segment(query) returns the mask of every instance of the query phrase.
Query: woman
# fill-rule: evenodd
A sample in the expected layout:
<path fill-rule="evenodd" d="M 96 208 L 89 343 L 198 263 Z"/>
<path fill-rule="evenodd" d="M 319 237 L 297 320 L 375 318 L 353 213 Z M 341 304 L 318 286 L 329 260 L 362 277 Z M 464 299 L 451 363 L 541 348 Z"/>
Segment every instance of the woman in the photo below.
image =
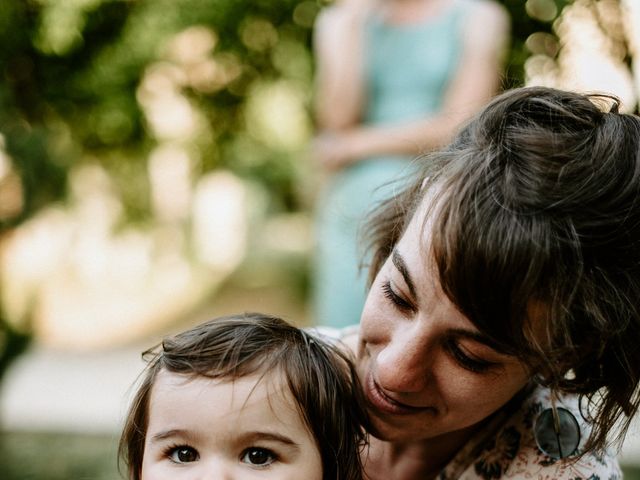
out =
<path fill-rule="evenodd" d="M 357 335 L 344 338 L 357 352 L 359 372 L 373 423 L 371 445 L 365 461 L 365 472 L 371 480 L 539 478 L 551 479 L 622 478 L 616 460 L 607 447 L 617 434 L 616 421 L 624 432 L 640 401 L 637 388 L 640 375 L 640 311 L 637 306 L 640 295 L 640 118 L 618 113 L 616 101 L 544 88 L 528 88 L 511 91 L 496 98 L 442 151 L 422 160 L 423 170 L 404 191 L 385 204 L 369 223 L 373 249 L 372 282 Z"/>
<path fill-rule="evenodd" d="M 356 248 L 358 230 L 370 205 L 388 194 L 380 187 L 403 175 L 416 155 L 447 143 L 461 123 L 488 101 L 498 88 L 501 58 L 508 35 L 508 18 L 503 8 L 491 0 L 341 0 L 320 14 L 316 27 L 317 87 L 316 115 L 319 131 L 315 144 L 315 153 L 321 167 L 327 174 L 328 182 L 318 203 L 317 246 L 314 274 L 314 311 L 317 323 L 335 326 L 351 325 L 359 320 L 366 293 L 366 275 L 359 272 L 359 253 Z"/>

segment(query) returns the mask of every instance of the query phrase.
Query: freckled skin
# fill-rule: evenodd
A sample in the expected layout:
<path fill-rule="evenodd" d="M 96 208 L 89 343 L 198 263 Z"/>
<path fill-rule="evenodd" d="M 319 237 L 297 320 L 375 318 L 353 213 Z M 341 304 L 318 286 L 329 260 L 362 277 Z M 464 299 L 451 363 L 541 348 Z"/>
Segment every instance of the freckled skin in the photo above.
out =
<path fill-rule="evenodd" d="M 425 205 L 417 213 L 395 249 L 396 263 L 389 257 L 373 282 L 362 316 L 359 341 L 357 346 L 358 370 L 368 401 L 377 440 L 372 438 L 369 466 L 373 478 L 384 478 L 379 472 L 384 471 L 385 455 L 381 452 L 408 447 L 424 453 L 433 466 L 446 462 L 471 435 L 475 427 L 506 403 L 528 383 L 529 375 L 525 367 L 518 359 L 499 353 L 463 333 L 480 334 L 467 318 L 460 313 L 441 290 L 436 274 L 425 252 L 429 251 L 423 223 Z M 482 371 L 472 371 L 460 361 L 460 354 L 490 365 Z M 403 275 L 396 262 L 406 270 Z"/>

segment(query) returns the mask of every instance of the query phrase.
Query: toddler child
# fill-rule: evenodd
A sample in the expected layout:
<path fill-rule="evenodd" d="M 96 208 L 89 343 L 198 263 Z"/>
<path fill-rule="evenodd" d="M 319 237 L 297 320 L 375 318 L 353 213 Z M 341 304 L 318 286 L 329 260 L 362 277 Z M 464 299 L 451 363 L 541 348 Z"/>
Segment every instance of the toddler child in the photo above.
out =
<path fill-rule="evenodd" d="M 253 313 L 216 319 L 164 340 L 159 346 L 144 353 L 143 358 L 151 357 L 128 414 L 120 442 L 120 454 L 127 464 L 130 480 L 204 479 L 355 480 L 361 480 L 360 450 L 364 446 L 366 418 L 354 368 L 347 355 L 335 347 L 275 317 Z"/>

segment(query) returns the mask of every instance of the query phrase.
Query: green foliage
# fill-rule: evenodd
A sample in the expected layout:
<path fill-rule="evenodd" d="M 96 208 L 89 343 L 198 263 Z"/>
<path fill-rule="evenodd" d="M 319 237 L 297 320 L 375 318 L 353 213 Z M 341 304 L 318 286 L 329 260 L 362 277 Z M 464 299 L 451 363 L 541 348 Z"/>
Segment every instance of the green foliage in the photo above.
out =
<path fill-rule="evenodd" d="M 31 479 L 52 480 L 84 479 L 103 480 L 115 480 L 126 477 L 119 474 L 116 461 L 117 455 L 117 438 L 101 435 L 83 435 L 36 433 L 0 432 L 0 470 L 5 480 Z"/>
<path fill-rule="evenodd" d="M 76 166 L 85 162 L 100 163 L 115 181 L 129 221 L 151 221 L 146 158 L 163 141 L 151 125 L 141 97 L 146 76 L 154 69 L 169 68 L 169 74 L 184 76 L 191 67 L 179 55 L 171 52 L 171 46 L 184 31 L 208 32 L 210 44 L 199 60 L 201 67 L 217 68 L 220 72 L 204 82 L 176 81 L 173 87 L 202 123 L 190 138 L 178 140 L 193 155 L 199 173 L 225 167 L 270 193 L 270 209 L 289 211 L 301 208 L 297 186 L 300 167 L 298 144 L 277 143 L 277 122 L 251 120 L 270 108 L 269 98 L 284 90 L 295 95 L 305 117 L 310 97 L 312 74 L 310 46 L 311 29 L 320 4 L 307 0 L 3 0 L 0 4 L 0 71 L 0 153 L 5 150 L 22 182 L 23 207 L 19 214 L 0 219 L 0 230 L 6 231 L 34 215 L 41 207 L 66 199 L 68 174 Z M 1 322 L 0 373 L 25 343 L 20 334 Z"/>
<path fill-rule="evenodd" d="M 503 84 L 504 89 L 518 87 L 524 85 L 524 65 L 531 52 L 530 52 L 525 44 L 527 39 L 533 34 L 537 32 L 543 32 L 551 34 L 552 30 L 553 21 L 566 5 L 572 2 L 569 0 L 544 0 L 536 2 L 544 4 L 548 10 L 557 12 L 548 19 L 535 18 L 529 15 L 526 8 L 527 2 L 520 0 L 499 0 L 508 11 L 511 19 L 511 28 L 512 32 L 511 43 L 508 54 L 506 63 L 505 80 Z"/>
<path fill-rule="evenodd" d="M 48 1 L 9 0 L 2 3 L 0 15 L 6 28 L 0 29 L 0 41 L 4 42 L 0 60 L 6 81 L 0 85 L 0 131 L 9 139 L 7 148 L 26 182 L 27 209 L 22 218 L 30 215 L 39 207 L 64 195 L 65 174 L 71 166 L 88 158 L 99 161 L 116 170 L 117 156 L 123 162 L 142 161 L 154 143 L 136 95 L 146 69 L 157 62 L 167 61 L 164 50 L 174 36 L 194 25 L 207 27 L 218 37 L 212 58 L 235 60 L 240 73 L 230 83 L 214 91 L 198 90 L 186 85 L 183 91 L 205 116 L 213 137 L 199 146 L 203 171 L 220 167 L 236 169 L 233 155 L 223 156 L 246 131 L 244 109 L 248 95 L 257 84 L 284 79 L 298 82 L 302 89 L 308 89 L 311 81 L 309 42 L 313 18 L 319 7 L 315 2 L 288 0 L 152 0 L 131 2 L 102 0 Z M 253 169 L 239 166 L 240 173 L 262 183 L 277 197 L 282 196 L 282 204 L 295 209 L 289 152 L 274 152 L 262 142 L 256 142 L 251 152 L 267 151 L 266 158 Z M 71 137 L 59 152 L 53 152 L 49 145 L 57 140 L 61 130 Z M 127 205 L 136 211 L 136 198 Z"/>
<path fill-rule="evenodd" d="M 14 359 L 18 357 L 27 347 L 30 341 L 30 336 L 26 333 L 18 331 L 11 325 L 6 322 L 4 318 L 0 317 L 0 381 L 1 381 L 8 367 Z"/>
<path fill-rule="evenodd" d="M 172 38 L 191 26 L 202 26 L 212 30 L 217 42 L 211 56 L 219 61 L 236 62 L 239 72 L 233 80 L 218 88 L 209 90 L 183 86 L 183 92 L 206 118 L 209 135 L 196 146 L 203 171 L 225 167 L 265 185 L 281 208 L 297 209 L 295 152 L 275 149 L 247 131 L 246 104 L 257 85 L 285 80 L 293 83 L 309 96 L 312 75 L 310 43 L 312 22 L 323 3 L 310 0 L 96 0 L 6 0 L 0 7 L 0 40 L 3 46 L 0 59 L 5 81 L 0 84 L 0 131 L 7 139 L 7 149 L 24 179 L 26 207 L 20 219 L 26 218 L 43 205 L 64 195 L 66 174 L 71 166 L 88 158 L 102 162 L 111 170 L 119 170 L 117 163 L 142 162 L 155 143 L 137 97 L 137 93 L 146 70 L 155 63 L 167 61 L 166 48 Z M 528 54 L 525 45 L 526 38 L 535 31 L 550 31 L 551 23 L 531 18 L 525 10 L 525 1 L 503 0 L 512 17 L 513 35 L 505 86 L 522 85 L 524 62 Z M 132 212 L 140 214 L 141 198 L 124 198 Z M 558 12 L 567 1 L 556 0 Z M 60 138 L 66 135 L 65 142 L 60 146 Z"/>
<path fill-rule="evenodd" d="M 151 72 L 164 69 L 160 82 L 173 78 L 174 93 L 195 113 L 196 133 L 179 141 L 195 159 L 199 174 L 223 167 L 269 191 L 268 208 L 277 211 L 295 211 L 306 207 L 303 186 L 304 162 L 300 155 L 312 127 L 309 113 L 313 74 L 311 34 L 316 13 L 328 2 L 321 0 L 2 0 L 0 4 L 0 133 L 4 138 L 4 147 L 23 183 L 23 211 L 9 218 L 0 218 L 0 229 L 10 228 L 29 218 L 42 207 L 65 198 L 68 174 L 73 167 L 84 162 L 99 162 L 111 175 L 119 190 L 129 221 L 151 220 L 146 158 L 163 141 L 149 117 L 148 90 L 161 87 L 146 84 Z M 525 4 L 560 11 L 568 0 L 501 0 L 512 16 L 513 35 L 504 87 L 521 86 L 528 52 L 524 42 L 532 32 L 551 30 L 551 20 L 533 19 L 525 9 Z M 204 82 L 189 78 L 195 67 L 184 60 L 191 52 L 189 46 L 179 54 L 172 51 L 185 31 L 209 43 L 197 67 L 210 74 Z"/>

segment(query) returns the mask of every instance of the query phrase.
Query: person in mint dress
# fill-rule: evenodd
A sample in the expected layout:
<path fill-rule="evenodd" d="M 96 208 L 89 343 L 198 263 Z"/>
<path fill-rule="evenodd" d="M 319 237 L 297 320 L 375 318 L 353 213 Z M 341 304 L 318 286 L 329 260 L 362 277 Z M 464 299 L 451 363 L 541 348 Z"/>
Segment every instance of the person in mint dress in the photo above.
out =
<path fill-rule="evenodd" d="M 366 294 L 365 268 L 360 269 L 364 251 L 359 235 L 361 224 L 367 212 L 392 193 L 392 182 L 410 173 L 412 158 L 447 143 L 460 125 L 486 103 L 499 87 L 501 58 L 508 37 L 509 19 L 503 8 L 491 0 L 342 0 L 324 10 L 319 16 L 316 27 L 317 88 L 316 115 L 319 132 L 314 144 L 314 156 L 325 175 L 317 204 L 316 241 L 313 275 L 313 311 L 316 324 L 337 327 L 351 325 L 359 321 Z"/>

